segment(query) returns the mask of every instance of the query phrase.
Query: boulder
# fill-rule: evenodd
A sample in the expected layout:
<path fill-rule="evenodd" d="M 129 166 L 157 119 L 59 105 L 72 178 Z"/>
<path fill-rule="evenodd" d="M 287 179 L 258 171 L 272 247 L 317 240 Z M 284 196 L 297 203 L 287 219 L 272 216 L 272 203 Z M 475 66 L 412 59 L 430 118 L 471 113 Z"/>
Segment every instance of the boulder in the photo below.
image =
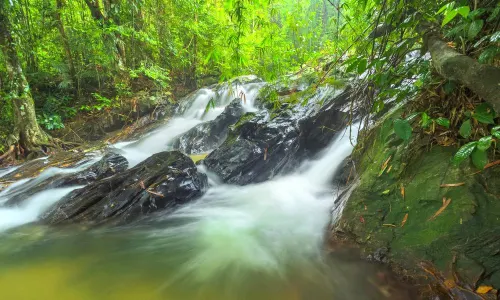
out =
<path fill-rule="evenodd" d="M 187 154 L 206 153 L 216 148 L 222 144 L 226 138 L 229 131 L 229 127 L 237 122 L 242 115 L 243 111 L 240 98 L 236 98 L 225 108 L 222 114 L 212 121 L 205 122 L 196 126 L 176 139 L 173 144 L 173 148 L 181 151 Z"/>
<path fill-rule="evenodd" d="M 199 173 L 195 165 L 191 159 L 178 151 L 156 153 L 133 168 L 109 178 L 92 183 L 84 188 L 73 191 L 48 210 L 41 218 L 43 223 L 52 224 L 75 223 L 100 224 L 109 222 L 117 224 L 121 224 L 144 217 L 155 212 L 171 212 L 180 205 L 187 203 L 201 196 L 207 188 L 208 184 L 206 175 Z"/>
<path fill-rule="evenodd" d="M 341 92 L 330 89 L 326 90 L 318 89 L 314 93 L 306 95 L 312 100 L 306 105 L 284 103 L 281 108 L 270 113 L 266 111 L 245 114 L 231 130 L 228 137 L 222 145 L 207 156 L 203 163 L 208 169 L 218 175 L 224 182 L 242 185 L 264 181 L 292 170 L 303 160 L 311 157 L 328 145 L 339 130 L 345 127 L 349 120 L 348 98 L 349 90 Z"/>
<path fill-rule="evenodd" d="M 46 178 L 40 177 L 30 180 L 24 185 L 14 190 L 10 193 L 2 196 L 8 199 L 5 204 L 7 206 L 19 205 L 30 196 L 45 190 L 73 186 L 86 185 L 97 180 L 103 179 L 124 171 L 128 168 L 128 161 L 121 155 L 114 153 L 108 153 L 101 159 L 87 168 L 81 171 L 73 173 L 60 173 Z"/>

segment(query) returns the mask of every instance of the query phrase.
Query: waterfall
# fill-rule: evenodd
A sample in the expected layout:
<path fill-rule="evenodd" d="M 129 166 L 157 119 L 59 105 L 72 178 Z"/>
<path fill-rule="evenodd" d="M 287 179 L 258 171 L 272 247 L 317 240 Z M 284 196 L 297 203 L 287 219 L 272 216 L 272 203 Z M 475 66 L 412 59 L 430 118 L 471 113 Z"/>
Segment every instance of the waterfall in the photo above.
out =
<path fill-rule="evenodd" d="M 197 125 L 207 121 L 213 120 L 223 112 L 225 107 L 235 98 L 242 98 L 242 106 L 245 111 L 256 111 L 255 100 L 259 91 L 265 84 L 260 82 L 236 85 L 237 84 L 231 84 L 224 86 L 218 91 L 213 89 L 205 88 L 198 90 L 185 98 L 182 102 L 187 107 L 182 107 L 180 114 L 168 121 L 165 125 L 141 139 L 134 142 L 115 143 L 115 147 L 123 150 L 123 154 L 129 162 L 129 167 L 133 167 L 145 159 L 154 154 L 162 151 L 169 150 L 170 143 L 178 136 L 188 131 Z M 207 106 L 211 100 L 216 106 L 207 110 Z"/>

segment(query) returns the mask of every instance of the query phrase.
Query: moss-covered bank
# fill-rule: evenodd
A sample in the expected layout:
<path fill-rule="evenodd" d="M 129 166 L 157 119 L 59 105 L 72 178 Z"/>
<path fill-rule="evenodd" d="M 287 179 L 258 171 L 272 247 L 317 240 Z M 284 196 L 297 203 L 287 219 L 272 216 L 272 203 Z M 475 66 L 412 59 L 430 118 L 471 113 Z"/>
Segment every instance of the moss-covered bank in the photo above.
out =
<path fill-rule="evenodd" d="M 394 135 L 392 129 L 392 119 L 399 117 L 399 112 L 395 112 L 364 134 L 353 155 L 360 182 L 350 196 L 336 230 L 354 238 L 367 255 L 387 249 L 386 260 L 401 271 L 415 278 L 424 271 L 418 264 L 423 261 L 431 261 L 446 278 L 453 278 L 453 274 L 458 275 L 460 281 L 467 283 L 473 288 L 481 284 L 500 288 L 500 166 L 488 168 L 480 172 L 465 163 L 457 167 L 450 162 L 457 149 L 453 147 L 432 146 L 422 137 L 416 138 L 409 143 L 405 143 Z M 449 204 L 443 209 L 445 201 L 450 200 Z M 454 184 L 461 186 L 448 186 Z"/>

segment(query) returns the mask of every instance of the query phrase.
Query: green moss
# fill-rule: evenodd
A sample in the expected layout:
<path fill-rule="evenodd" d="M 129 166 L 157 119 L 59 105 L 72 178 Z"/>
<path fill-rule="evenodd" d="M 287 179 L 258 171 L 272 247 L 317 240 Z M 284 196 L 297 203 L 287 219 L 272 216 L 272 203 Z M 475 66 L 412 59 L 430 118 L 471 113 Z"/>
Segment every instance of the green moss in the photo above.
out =
<path fill-rule="evenodd" d="M 396 112 L 381 122 L 371 131 L 364 133 L 353 155 L 360 175 L 359 185 L 353 192 L 347 203 L 339 225 L 345 230 L 352 233 L 368 254 L 381 247 L 391 248 L 390 257 L 394 263 L 411 269 L 416 267 L 419 261 L 430 260 L 444 273 L 448 273 L 453 256 L 458 253 L 485 266 L 490 266 L 489 271 L 496 275 L 500 270 L 500 258 L 484 254 L 483 247 L 477 247 L 474 239 L 484 240 L 493 235 L 498 238 L 486 245 L 497 245 L 500 235 L 500 173 L 493 168 L 477 175 L 470 175 L 476 172 L 471 166 L 463 165 L 459 168 L 451 164 L 451 159 L 457 149 L 453 147 L 434 146 L 429 149 L 418 144 L 423 141 L 415 140 L 408 144 L 394 137 L 390 125 L 393 119 L 400 115 Z M 432 219 L 443 205 L 443 198 L 451 199 L 450 204 L 438 215 Z M 440 184 L 464 182 L 463 186 L 442 188 Z M 493 281 L 496 287 L 500 287 L 500 275 L 488 280 Z M 403 227 L 402 221 L 408 213 L 407 219 Z M 494 233 L 484 233 L 492 229 Z M 382 173 L 385 161 L 387 165 Z M 404 198 L 401 192 L 404 187 Z"/>

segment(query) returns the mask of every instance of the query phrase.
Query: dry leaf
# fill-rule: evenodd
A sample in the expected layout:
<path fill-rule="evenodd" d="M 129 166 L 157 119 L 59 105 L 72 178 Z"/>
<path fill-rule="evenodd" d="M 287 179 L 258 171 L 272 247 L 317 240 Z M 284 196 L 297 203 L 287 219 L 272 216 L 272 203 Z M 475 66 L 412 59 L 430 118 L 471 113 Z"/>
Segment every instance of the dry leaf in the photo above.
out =
<path fill-rule="evenodd" d="M 403 185 L 401 185 L 401 194 L 404 201 L 405 199 L 405 189 Z"/>
<path fill-rule="evenodd" d="M 142 189 L 146 189 L 145 186 L 144 182 L 142 181 L 141 180 L 139 184 Z"/>
<path fill-rule="evenodd" d="M 365 223 L 365 220 L 362 215 L 361 217 L 360 215 L 359 219 L 361 223 Z"/>
<path fill-rule="evenodd" d="M 267 160 L 267 154 L 268 148 L 265 148 L 264 151 L 264 160 Z"/>
<path fill-rule="evenodd" d="M 381 170 L 378 176 L 381 176 L 383 174 L 387 167 L 390 160 L 391 160 L 392 156 L 389 156 L 389 157 L 383 164 L 381 168 Z"/>
<path fill-rule="evenodd" d="M 159 193 L 149 190 L 146 191 L 149 193 L 157 196 L 164 197 L 164 195 L 160 193 Z"/>
<path fill-rule="evenodd" d="M 447 279 L 444 281 L 444 285 L 449 289 L 451 289 L 455 287 L 456 285 L 455 281 L 452 279 Z"/>
<path fill-rule="evenodd" d="M 367 210 L 367 206 L 365 204 L 364 209 L 366 212 Z"/>
<path fill-rule="evenodd" d="M 451 202 L 451 198 L 445 199 L 447 198 L 443 197 L 443 203 L 440 209 L 431 217 L 427 220 L 429 221 L 433 220 L 443 212 L 450 203 Z"/>
<path fill-rule="evenodd" d="M 490 286 L 488 286 L 482 285 L 477 288 L 476 293 L 481 294 L 485 294 L 489 292 L 494 288 Z"/>
<path fill-rule="evenodd" d="M 460 182 L 462 183 L 445 184 L 440 185 L 441 188 L 450 187 L 457 187 L 465 185 L 465 182 Z"/>
<path fill-rule="evenodd" d="M 392 169 L 392 165 L 390 166 L 389 167 L 387 171 L 387 173 L 390 173 Z"/>
<path fill-rule="evenodd" d="M 403 227 L 407 221 L 408 217 L 408 213 L 406 213 L 401 223 L 401 227 Z"/>
<path fill-rule="evenodd" d="M 392 224 L 382 224 L 382 226 L 391 227 L 398 227 L 396 225 Z"/>

